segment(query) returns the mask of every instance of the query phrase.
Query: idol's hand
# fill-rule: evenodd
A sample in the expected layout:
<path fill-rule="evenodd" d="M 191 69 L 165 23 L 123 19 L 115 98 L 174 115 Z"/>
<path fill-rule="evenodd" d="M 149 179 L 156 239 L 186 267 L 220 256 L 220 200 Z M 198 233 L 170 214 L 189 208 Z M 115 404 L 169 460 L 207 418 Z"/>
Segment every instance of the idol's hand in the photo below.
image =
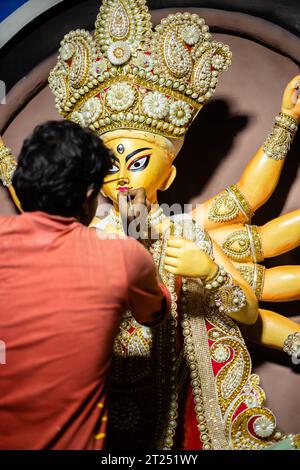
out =
<path fill-rule="evenodd" d="M 212 260 L 208 254 L 203 251 L 193 242 L 180 238 L 173 238 L 175 237 L 169 239 L 167 246 L 165 260 L 165 270 L 173 274 L 188 277 L 195 277 L 200 278 L 205 281 L 213 277 L 216 273 L 218 269 L 218 265 Z"/>
<path fill-rule="evenodd" d="M 300 119 L 300 75 L 295 76 L 287 85 L 283 95 L 282 102 L 281 111 L 299 121 Z"/>

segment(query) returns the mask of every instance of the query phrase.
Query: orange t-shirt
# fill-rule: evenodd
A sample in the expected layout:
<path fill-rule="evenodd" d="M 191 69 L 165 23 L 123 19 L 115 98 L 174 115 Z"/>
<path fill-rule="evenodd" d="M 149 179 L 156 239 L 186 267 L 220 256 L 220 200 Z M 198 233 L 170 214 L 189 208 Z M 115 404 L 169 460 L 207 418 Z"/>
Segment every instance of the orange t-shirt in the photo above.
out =
<path fill-rule="evenodd" d="M 131 310 L 137 321 L 143 323 L 151 321 L 169 298 L 167 291 L 163 294 L 157 282 L 156 271 L 150 255 L 137 241 L 128 238 L 118 239 L 99 239 L 95 230 L 86 228 L 74 219 L 48 215 L 39 211 L 16 216 L 0 217 L 0 340 L 6 345 L 6 364 L 0 364 L 0 449 L 103 449 L 107 422 L 105 379 L 111 359 L 114 339 L 118 330 L 121 315 L 127 308 Z"/>

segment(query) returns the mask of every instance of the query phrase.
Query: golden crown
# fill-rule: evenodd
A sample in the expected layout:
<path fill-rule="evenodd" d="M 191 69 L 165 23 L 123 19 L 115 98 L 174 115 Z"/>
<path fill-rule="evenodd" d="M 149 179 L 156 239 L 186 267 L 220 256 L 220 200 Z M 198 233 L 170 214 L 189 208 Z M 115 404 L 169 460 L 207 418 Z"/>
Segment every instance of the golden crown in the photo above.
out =
<path fill-rule="evenodd" d="M 145 0 L 103 0 L 95 25 L 95 33 L 93 37 L 87 30 L 72 31 L 63 38 L 59 52 L 58 62 L 50 74 L 49 81 L 50 87 L 55 96 L 56 106 L 60 114 L 84 127 L 89 127 L 101 134 L 108 131 L 124 128 L 149 131 L 168 137 L 182 138 L 203 105 L 214 93 L 220 72 L 226 70 L 231 62 L 231 53 L 228 46 L 212 40 L 209 29 L 204 20 L 197 15 L 186 12 L 171 14 L 152 30 L 151 18 Z"/>

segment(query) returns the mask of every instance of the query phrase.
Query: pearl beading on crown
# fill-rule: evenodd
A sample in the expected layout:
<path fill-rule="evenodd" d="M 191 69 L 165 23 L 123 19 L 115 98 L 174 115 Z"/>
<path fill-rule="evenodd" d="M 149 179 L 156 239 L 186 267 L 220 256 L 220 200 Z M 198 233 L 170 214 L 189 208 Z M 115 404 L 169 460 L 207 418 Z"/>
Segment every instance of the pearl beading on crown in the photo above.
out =
<path fill-rule="evenodd" d="M 150 131 L 169 137 L 182 138 L 204 103 L 211 97 L 215 90 L 220 72 L 226 70 L 231 62 L 231 53 L 228 46 L 212 40 L 206 22 L 196 14 L 184 13 L 171 14 L 166 18 L 152 31 L 151 18 L 145 0 L 104 0 L 95 24 L 96 28 L 94 38 L 88 31 L 82 30 L 73 31 L 66 35 L 61 44 L 58 61 L 49 77 L 49 85 L 55 96 L 56 106 L 61 115 L 85 127 L 89 127 L 101 134 L 110 130 L 125 128 Z"/>

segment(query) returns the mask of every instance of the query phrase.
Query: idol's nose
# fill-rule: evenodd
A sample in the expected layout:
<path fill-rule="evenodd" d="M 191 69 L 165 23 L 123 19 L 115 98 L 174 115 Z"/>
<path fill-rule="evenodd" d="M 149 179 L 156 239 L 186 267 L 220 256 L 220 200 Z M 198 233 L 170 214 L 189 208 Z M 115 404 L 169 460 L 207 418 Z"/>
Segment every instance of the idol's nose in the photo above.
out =
<path fill-rule="evenodd" d="M 129 178 L 122 177 L 124 178 L 120 178 L 118 182 L 118 186 L 120 186 L 120 187 L 129 185 Z"/>

